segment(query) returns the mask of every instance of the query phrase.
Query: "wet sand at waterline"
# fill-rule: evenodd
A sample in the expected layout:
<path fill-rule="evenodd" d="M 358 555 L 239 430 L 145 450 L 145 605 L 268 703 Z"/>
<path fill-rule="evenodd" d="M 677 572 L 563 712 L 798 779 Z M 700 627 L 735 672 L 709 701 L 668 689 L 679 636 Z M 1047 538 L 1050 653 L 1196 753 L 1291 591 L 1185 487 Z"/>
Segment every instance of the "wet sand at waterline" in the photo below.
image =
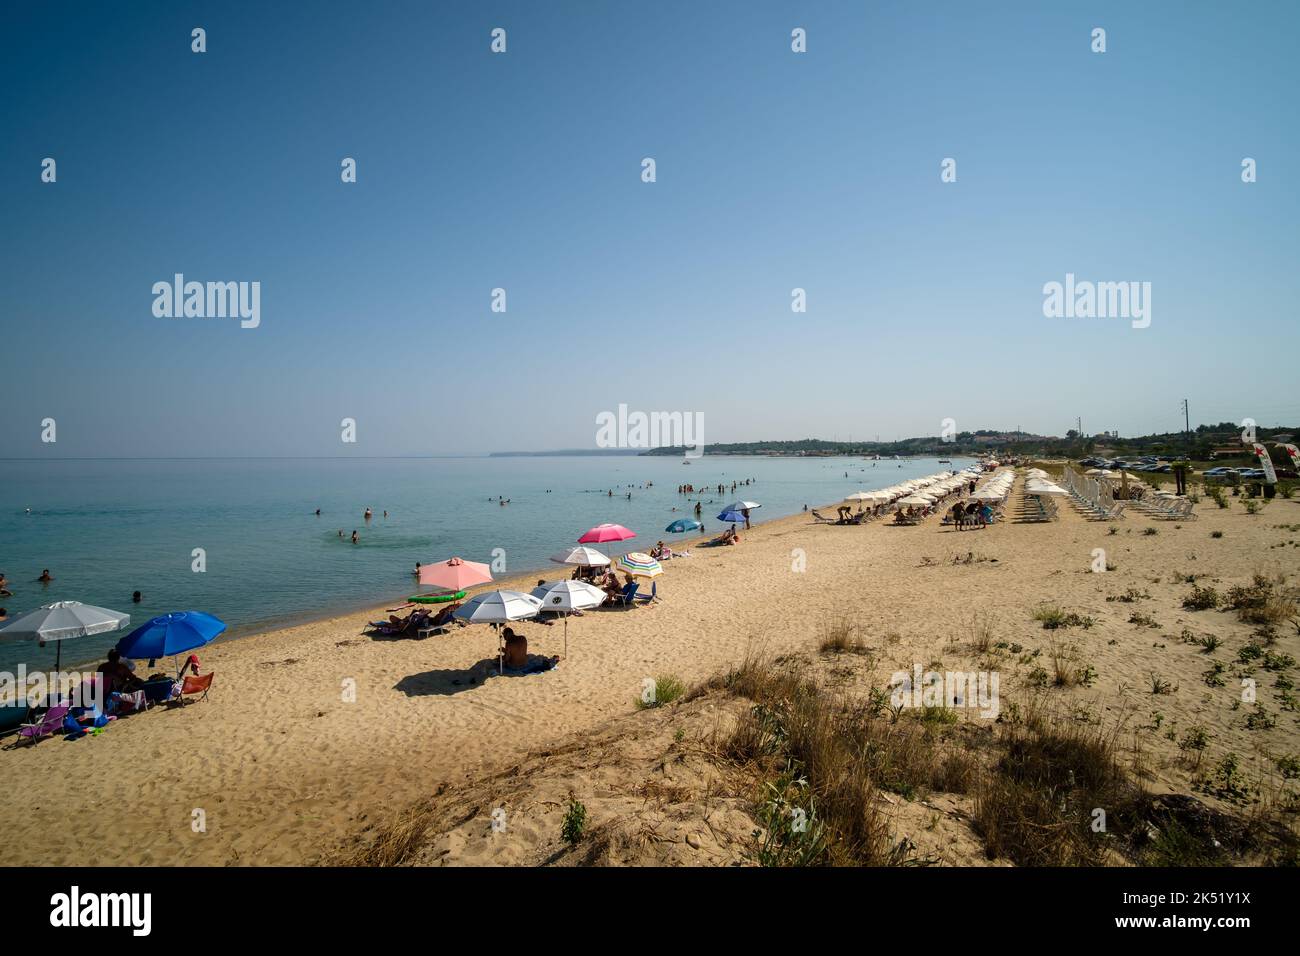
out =
<path fill-rule="evenodd" d="M 631 610 L 589 612 L 568 624 L 568 657 L 551 673 L 469 682 L 497 659 L 494 629 L 477 625 L 421 641 L 371 637 L 364 626 L 383 609 L 316 622 L 212 646 L 202 656 L 216 676 L 209 700 L 181 709 L 158 709 L 117 721 L 101 736 L 15 747 L 7 737 L 0 764 L 14 796 L 0 810 L 2 864 L 290 864 L 319 862 L 363 829 L 449 783 L 507 765 L 523 754 L 632 711 L 644 678 L 670 674 L 690 684 L 724 671 L 752 651 L 816 654 L 819 627 L 842 618 L 859 622 L 875 653 L 876 684 L 913 667 L 974 670 L 980 659 L 969 643 L 977 615 L 992 627 L 992 639 L 1048 654 L 1054 642 L 1097 673 L 1091 686 L 1049 691 L 1054 701 L 1143 734 L 1150 788 L 1190 792 L 1190 775 L 1164 732 L 1199 725 L 1209 731 L 1208 765 L 1232 750 L 1248 776 L 1274 774 L 1272 756 L 1297 752 L 1297 713 L 1283 709 L 1272 673 L 1257 671 L 1260 703 L 1277 719 L 1273 728 L 1249 730 L 1236 682 L 1213 688 L 1202 679 L 1210 656 L 1179 638 L 1184 628 L 1223 639 L 1217 658 L 1231 663 L 1254 629 L 1229 612 L 1183 610 L 1188 573 L 1221 591 L 1254 575 L 1300 572 L 1298 533 L 1276 526 L 1300 522 L 1300 502 L 1278 499 L 1253 517 L 1234 499 L 1227 511 L 1202 498 L 1194 521 L 1160 521 L 1132 513 L 1115 523 L 1088 522 L 1063 502 L 1059 522 L 1016 524 L 1019 480 L 1005 522 L 981 531 L 952 532 L 933 517 L 916 527 L 817 525 L 801 514 L 747 531 L 736 548 L 689 547 L 693 557 L 672 560 L 658 580 L 660 603 Z M 1032 664 L 1010 655 L 999 663 L 1002 708 L 1029 695 Z M 1032 613 L 1047 603 L 1096 618 L 1093 628 L 1045 631 Z M 560 654 L 564 625 L 519 624 L 534 654 Z M 1274 650 L 1300 657 L 1300 636 L 1284 622 Z M 1093 548 L 1104 548 L 1114 571 L 1092 574 Z M 1106 600 L 1130 589 L 1148 594 L 1132 604 Z M 1128 622 L 1135 609 L 1153 618 L 1159 629 Z M 1152 695 L 1151 674 L 1170 683 L 1172 693 Z M 538 575 L 499 585 L 529 590 Z M 1160 711 L 1161 733 L 1140 731 Z"/>

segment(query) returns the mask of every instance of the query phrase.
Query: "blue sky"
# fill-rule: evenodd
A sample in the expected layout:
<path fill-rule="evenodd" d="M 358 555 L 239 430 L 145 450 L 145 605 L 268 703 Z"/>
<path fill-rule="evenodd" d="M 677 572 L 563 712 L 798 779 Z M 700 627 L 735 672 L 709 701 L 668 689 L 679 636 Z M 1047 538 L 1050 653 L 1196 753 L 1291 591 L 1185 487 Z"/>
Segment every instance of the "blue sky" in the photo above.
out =
<path fill-rule="evenodd" d="M 1184 395 L 1196 421 L 1300 422 L 1296 371 L 1299 231 L 1297 3 L 848 3 L 79 3 L 5 6 L 0 15 L 0 82 L 6 105 L 0 162 L 0 456 L 442 454 L 594 445 L 596 414 L 618 407 L 703 413 L 706 441 L 934 435 L 949 416 L 962 428 L 1015 428 L 1061 434 L 1081 415 L 1086 430 L 1148 431 L 1181 428 Z M 229 320 L 155 318 L 151 287 L 178 272 L 193 280 L 261 282 L 261 327 L 246 330 Z M 1044 318 L 1042 286 L 1070 272 L 1085 280 L 1152 282 L 1152 322 Z M 488 51 L 493 27 L 508 30 L 508 53 Z M 357 444 L 340 443 L 341 418 L 357 419 Z M 1242 157 L 1257 159 L 1259 182 L 1241 183 Z M 808 53 L 790 52 L 792 28 L 807 29 Z M 808 313 L 790 312 L 792 288 L 807 289 Z M 44 417 L 58 421 L 57 445 L 39 441 Z M 358 183 L 340 182 L 340 161 L 357 159 Z M 489 311 L 492 288 L 507 289 L 508 312 Z M 957 159 L 958 182 L 939 182 L 944 157 Z M 1090 52 L 1090 31 L 1107 29 L 1107 53 Z M 208 52 L 190 52 L 193 27 L 206 28 Z M 58 182 L 39 181 L 44 157 L 57 159 Z M 655 158 L 658 182 L 641 182 L 641 158 Z"/>

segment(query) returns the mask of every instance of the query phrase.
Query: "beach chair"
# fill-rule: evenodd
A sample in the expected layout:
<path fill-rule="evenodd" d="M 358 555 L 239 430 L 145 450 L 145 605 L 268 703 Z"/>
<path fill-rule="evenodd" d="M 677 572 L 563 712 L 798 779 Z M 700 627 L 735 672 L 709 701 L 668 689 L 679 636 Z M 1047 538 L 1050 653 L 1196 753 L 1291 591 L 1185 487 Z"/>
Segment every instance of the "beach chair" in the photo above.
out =
<path fill-rule="evenodd" d="M 60 705 L 49 708 L 39 721 L 24 724 L 19 731 L 19 739 L 26 739 L 33 744 L 61 729 L 70 709 L 69 705 Z"/>
<path fill-rule="evenodd" d="M 625 586 L 619 594 L 612 597 L 612 601 L 625 607 L 631 606 L 634 602 L 638 591 L 639 586 L 637 582 L 633 581 Z"/>
<path fill-rule="evenodd" d="M 423 626 L 417 628 L 416 633 L 417 639 L 424 639 L 437 634 L 445 634 L 450 632 L 458 623 L 453 620 L 449 619 L 439 623 L 428 623 Z"/>
<path fill-rule="evenodd" d="M 834 524 L 838 523 L 836 520 L 827 518 L 819 513 L 817 510 L 813 509 L 810 513 L 814 519 L 814 523 Z"/>
<path fill-rule="evenodd" d="M 651 590 L 648 594 L 634 593 L 634 602 L 639 602 L 644 604 L 648 604 L 657 601 L 657 582 L 652 581 L 652 585 Z"/>
<path fill-rule="evenodd" d="M 203 676 L 185 675 L 179 694 L 171 703 L 178 706 L 182 706 L 206 699 L 213 682 L 214 672 L 210 672 Z"/>
<path fill-rule="evenodd" d="M 169 678 L 146 682 L 142 689 L 149 704 L 157 704 L 164 703 L 171 699 L 175 682 Z"/>

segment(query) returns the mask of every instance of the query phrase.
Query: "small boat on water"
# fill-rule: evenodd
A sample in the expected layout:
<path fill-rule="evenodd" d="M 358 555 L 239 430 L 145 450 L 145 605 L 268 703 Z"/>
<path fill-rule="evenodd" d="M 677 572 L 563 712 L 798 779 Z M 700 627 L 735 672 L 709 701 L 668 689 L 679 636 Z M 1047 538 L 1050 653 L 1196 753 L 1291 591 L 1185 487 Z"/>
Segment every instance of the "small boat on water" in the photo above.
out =
<path fill-rule="evenodd" d="M 951 464 L 951 459 L 938 459 L 938 464 Z"/>

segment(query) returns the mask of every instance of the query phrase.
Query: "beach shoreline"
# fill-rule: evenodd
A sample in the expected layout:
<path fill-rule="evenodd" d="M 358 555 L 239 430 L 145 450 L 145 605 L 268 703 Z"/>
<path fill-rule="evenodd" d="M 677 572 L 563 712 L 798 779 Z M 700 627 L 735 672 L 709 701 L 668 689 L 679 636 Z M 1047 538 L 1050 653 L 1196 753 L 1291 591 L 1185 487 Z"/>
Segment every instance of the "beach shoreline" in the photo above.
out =
<path fill-rule="evenodd" d="M 0 810 L 0 822 L 13 837 L 0 848 L 0 864 L 45 863 L 274 865 L 328 862 L 336 848 L 449 782 L 474 779 L 632 713 L 646 682 L 669 674 L 691 687 L 727 671 L 752 653 L 818 656 L 818 638 L 829 621 L 852 620 L 861 627 L 872 653 L 849 661 L 861 693 L 914 666 L 1002 670 L 1003 711 L 1034 693 L 1032 670 L 1054 652 L 1068 653 L 1096 673 L 1089 685 L 1053 692 L 1062 705 L 1086 710 L 1107 723 L 1153 709 L 1145 675 L 1155 672 L 1183 691 L 1158 699 L 1168 727 L 1206 726 L 1211 735 L 1207 763 L 1233 751 L 1250 772 L 1272 772 L 1260 749 L 1285 753 L 1297 718 L 1279 706 L 1271 681 L 1259 691 L 1277 727 L 1251 730 L 1231 706 L 1235 688 L 1203 688 L 1204 653 L 1177 640 L 1180 629 L 1212 628 L 1232 650 L 1250 640 L 1251 628 L 1226 616 L 1182 608 L 1188 587 L 1169 572 L 1190 567 L 1218 587 L 1249 581 L 1253 573 L 1285 574 L 1294 561 L 1275 546 L 1275 521 L 1300 518 L 1295 502 L 1277 500 L 1263 517 L 1201 503 L 1197 519 L 1177 525 L 1134 514 L 1114 523 L 1091 522 L 1063 507 L 1060 521 L 1032 525 L 1012 520 L 960 534 L 933 517 L 914 527 L 818 525 L 802 512 L 757 524 L 736 547 L 704 547 L 707 535 L 678 543 L 693 556 L 669 560 L 657 581 L 660 600 L 644 608 L 590 611 L 568 622 L 568 655 L 555 670 L 527 676 L 498 675 L 495 630 L 475 625 L 424 640 L 379 637 L 364 627 L 382 605 L 212 644 L 201 652 L 204 671 L 216 674 L 209 700 L 185 708 L 159 709 L 117 721 L 102 736 L 0 749 L 0 767 L 25 786 L 25 801 Z M 1186 793 L 1191 787 L 1175 743 L 1144 732 L 1155 787 Z M 1098 622 L 1086 632 L 1046 632 L 1033 616 L 1047 602 L 1077 610 Z M 564 623 L 518 625 L 539 657 L 562 653 Z M 975 615 L 986 615 L 998 643 L 1025 648 L 1019 657 L 1000 650 L 988 660 L 969 645 Z M 1141 608 L 1162 626 L 1158 632 L 1128 623 L 1132 606 L 1107 599 L 1128 589 L 1143 591 Z M 528 591 L 543 573 L 523 569 L 485 587 Z M 1090 574 L 1093 548 L 1112 553 L 1112 573 Z M 1279 633 L 1277 649 L 1300 655 L 1297 638 Z"/>

